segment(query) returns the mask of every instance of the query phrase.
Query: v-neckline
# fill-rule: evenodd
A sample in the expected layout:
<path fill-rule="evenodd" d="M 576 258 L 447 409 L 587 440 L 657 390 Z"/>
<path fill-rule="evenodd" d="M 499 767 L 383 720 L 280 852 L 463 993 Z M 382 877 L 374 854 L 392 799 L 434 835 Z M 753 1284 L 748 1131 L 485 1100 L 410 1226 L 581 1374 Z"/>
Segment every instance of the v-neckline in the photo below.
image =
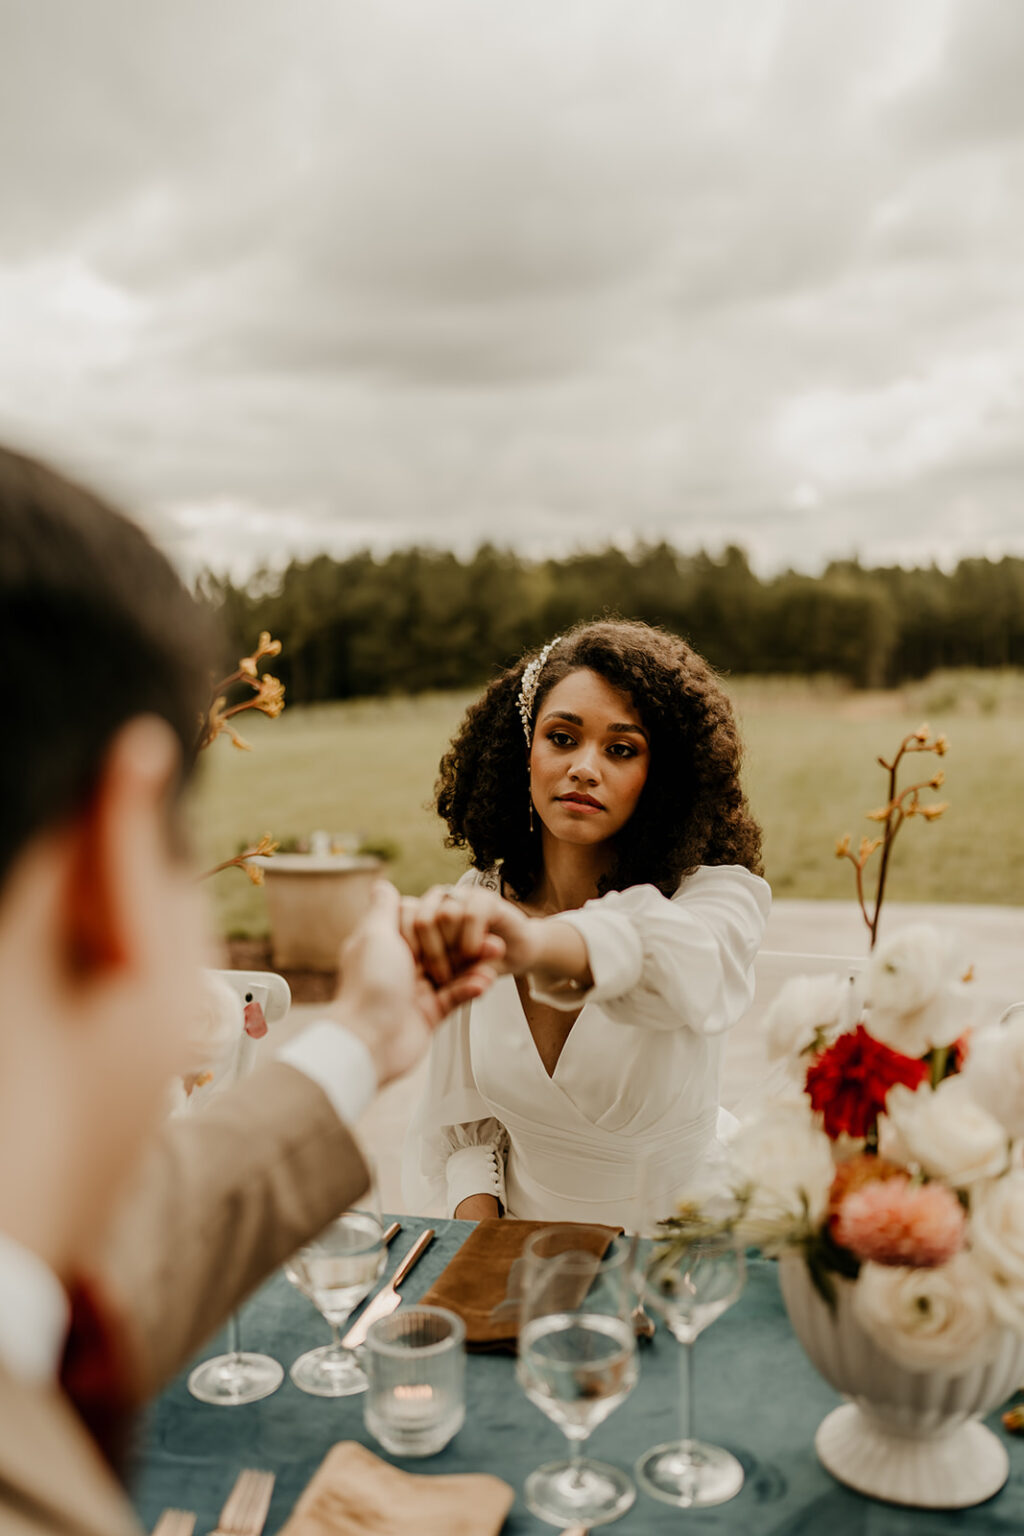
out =
<path fill-rule="evenodd" d="M 572 1038 L 588 1005 L 584 1002 L 580 1007 L 564 1040 L 553 1068 L 549 1073 L 540 1052 L 521 997 L 516 977 L 511 975 L 510 979 L 520 1020 L 529 1042 L 529 1047 L 532 1057 L 546 1081 L 554 1083 Z"/>
<path fill-rule="evenodd" d="M 517 977 L 510 976 L 519 1017 L 528 1038 L 531 1054 L 546 1081 L 553 1083 L 563 1060 L 571 1039 L 587 1006 L 586 1001 L 581 1005 L 562 1045 L 552 1071 L 548 1072 L 536 1042 L 519 990 Z M 494 888 L 503 900 L 508 900 L 505 894 L 503 877 L 496 871 L 496 880 Z"/>

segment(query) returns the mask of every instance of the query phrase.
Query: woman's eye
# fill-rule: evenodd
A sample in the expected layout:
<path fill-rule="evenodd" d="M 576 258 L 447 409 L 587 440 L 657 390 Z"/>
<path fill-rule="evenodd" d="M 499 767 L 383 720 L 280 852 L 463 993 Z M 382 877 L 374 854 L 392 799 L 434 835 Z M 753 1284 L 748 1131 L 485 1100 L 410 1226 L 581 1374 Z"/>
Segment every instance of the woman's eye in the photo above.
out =
<path fill-rule="evenodd" d="M 553 731 L 548 734 L 548 740 L 554 745 L 558 747 L 572 747 L 575 743 L 573 737 L 567 733 L 562 731 Z"/>
<path fill-rule="evenodd" d="M 611 755 L 621 758 L 634 758 L 637 754 L 636 748 L 627 743 L 615 743 L 610 746 L 608 750 Z"/>

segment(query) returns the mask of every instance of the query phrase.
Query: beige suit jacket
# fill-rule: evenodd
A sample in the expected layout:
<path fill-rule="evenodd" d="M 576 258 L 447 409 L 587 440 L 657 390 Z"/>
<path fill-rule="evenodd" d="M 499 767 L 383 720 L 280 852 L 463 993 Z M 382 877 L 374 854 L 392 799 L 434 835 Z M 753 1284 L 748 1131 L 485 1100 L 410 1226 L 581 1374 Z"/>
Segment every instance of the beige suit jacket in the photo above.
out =
<path fill-rule="evenodd" d="M 321 1090 L 298 1070 L 276 1063 L 212 1102 L 201 1118 L 176 1120 L 165 1127 L 121 1209 L 97 1268 L 122 1311 L 137 1353 L 141 1393 L 152 1396 L 184 1364 L 240 1300 L 303 1241 L 319 1230 L 363 1191 L 368 1175 L 357 1145 Z M 59 1388 L 30 1387 L 0 1371 L 0 1536 L 138 1536 L 139 1530 L 127 1498 Z"/>

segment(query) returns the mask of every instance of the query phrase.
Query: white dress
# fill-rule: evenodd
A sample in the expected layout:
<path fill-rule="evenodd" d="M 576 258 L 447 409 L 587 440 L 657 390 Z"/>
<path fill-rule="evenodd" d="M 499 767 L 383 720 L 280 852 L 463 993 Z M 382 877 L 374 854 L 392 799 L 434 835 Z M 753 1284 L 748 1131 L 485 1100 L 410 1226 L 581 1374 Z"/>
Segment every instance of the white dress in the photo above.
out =
<path fill-rule="evenodd" d="M 426 1087 L 406 1140 L 402 1189 L 410 1209 L 452 1215 L 461 1200 L 475 1193 L 496 1194 L 508 1214 L 523 1219 L 596 1221 L 632 1227 L 669 1212 L 711 1159 L 718 1144 L 720 1051 L 723 1034 L 744 1014 L 753 996 L 753 966 L 771 903 L 767 882 L 738 866 L 699 867 L 669 900 L 649 884 L 613 892 L 559 916 L 583 935 L 595 984 L 587 993 L 551 994 L 533 987 L 532 996 L 566 1010 L 581 1009 L 550 1077 L 540 1059 L 512 976 L 502 976 L 484 997 L 454 1012 L 432 1041 Z M 462 880 L 493 885 L 493 878 L 471 870 Z"/>

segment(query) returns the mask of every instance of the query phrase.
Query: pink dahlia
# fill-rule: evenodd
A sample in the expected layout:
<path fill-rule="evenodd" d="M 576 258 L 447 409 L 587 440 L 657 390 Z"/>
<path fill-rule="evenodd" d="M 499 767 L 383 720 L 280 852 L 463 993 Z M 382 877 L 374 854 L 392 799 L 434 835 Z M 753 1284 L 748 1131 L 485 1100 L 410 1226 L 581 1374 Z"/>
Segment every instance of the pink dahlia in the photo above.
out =
<path fill-rule="evenodd" d="M 949 1262 L 964 1245 L 966 1214 L 953 1191 L 939 1183 L 916 1185 L 905 1177 L 871 1183 L 851 1192 L 842 1201 L 832 1229 L 837 1242 L 860 1259 L 890 1266 L 933 1267 Z"/>

